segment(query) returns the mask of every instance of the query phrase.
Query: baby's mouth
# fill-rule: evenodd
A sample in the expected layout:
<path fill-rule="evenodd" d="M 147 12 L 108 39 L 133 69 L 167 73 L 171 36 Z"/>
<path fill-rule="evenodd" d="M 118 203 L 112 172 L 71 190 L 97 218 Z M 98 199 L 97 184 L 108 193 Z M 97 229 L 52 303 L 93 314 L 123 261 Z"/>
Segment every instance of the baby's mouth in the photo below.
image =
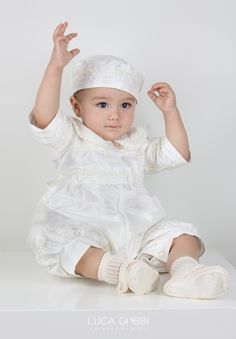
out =
<path fill-rule="evenodd" d="M 122 128 L 119 126 L 104 126 L 107 128 Z"/>

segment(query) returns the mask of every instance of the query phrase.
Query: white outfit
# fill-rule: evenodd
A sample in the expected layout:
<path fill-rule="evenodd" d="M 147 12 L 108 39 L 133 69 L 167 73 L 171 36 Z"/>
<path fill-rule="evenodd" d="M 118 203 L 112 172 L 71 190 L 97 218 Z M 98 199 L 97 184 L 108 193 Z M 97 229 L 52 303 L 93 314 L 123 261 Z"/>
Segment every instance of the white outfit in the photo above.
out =
<path fill-rule="evenodd" d="M 28 245 L 35 252 L 37 262 L 47 267 L 50 273 L 63 276 L 79 277 L 74 272 L 77 263 L 81 257 L 90 246 L 99 247 L 114 254 L 118 253 L 125 258 L 130 260 L 142 256 L 150 256 L 154 265 L 159 267 L 160 271 L 165 269 L 169 251 L 173 239 L 183 233 L 198 236 L 202 248 L 201 255 L 204 251 L 204 246 L 198 234 L 197 228 L 188 223 L 164 220 L 165 212 L 156 197 L 149 194 L 143 184 L 144 173 L 156 173 L 164 169 L 177 167 L 188 163 L 168 140 L 165 136 L 150 139 L 147 134 L 147 128 L 143 126 L 132 128 L 130 132 L 115 141 L 107 141 L 102 138 L 83 125 L 79 118 L 64 116 L 59 111 L 49 125 L 44 129 L 37 128 L 32 116 L 29 125 L 37 140 L 48 148 L 56 167 L 56 180 L 47 183 L 47 190 L 39 202 L 34 218 L 32 227 L 27 240 Z"/>

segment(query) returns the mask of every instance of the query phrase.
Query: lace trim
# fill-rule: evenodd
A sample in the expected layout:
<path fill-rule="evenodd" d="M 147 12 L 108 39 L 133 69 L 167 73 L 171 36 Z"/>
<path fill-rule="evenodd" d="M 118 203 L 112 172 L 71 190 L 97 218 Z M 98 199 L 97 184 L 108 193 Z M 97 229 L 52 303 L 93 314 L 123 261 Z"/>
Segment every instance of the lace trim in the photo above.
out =
<path fill-rule="evenodd" d="M 116 140 L 112 141 L 109 141 L 105 140 L 88 128 L 81 122 L 81 120 L 76 117 L 68 117 L 74 126 L 75 129 L 80 137 L 85 140 L 90 141 L 96 144 L 99 144 L 104 146 L 108 146 L 117 147 L 118 149 L 122 149 L 126 147 L 126 146 L 134 148 L 140 148 L 144 143 L 147 138 L 147 126 L 143 125 L 136 127 L 132 127 L 129 132 L 125 135 Z"/>

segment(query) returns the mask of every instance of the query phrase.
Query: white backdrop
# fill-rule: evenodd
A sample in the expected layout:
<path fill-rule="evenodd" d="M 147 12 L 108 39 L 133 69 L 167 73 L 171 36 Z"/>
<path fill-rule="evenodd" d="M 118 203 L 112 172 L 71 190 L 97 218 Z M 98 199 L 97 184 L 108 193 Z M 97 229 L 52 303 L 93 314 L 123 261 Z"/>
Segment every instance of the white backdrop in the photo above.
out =
<path fill-rule="evenodd" d="M 140 0 L 97 0 L 38 1 L 22 0 L 18 2 L 10 0 L 1 4 L 0 22 L 1 28 L 0 124 L 1 132 L 1 199 L 0 250 L 14 250 L 25 249 L 25 241 L 37 203 L 45 190 L 45 183 L 53 178 L 55 170 L 46 150 L 34 140 L 27 125 L 28 115 L 34 104 L 35 97 L 52 49 L 52 33 L 56 25 L 66 19 L 69 23 L 68 32 L 78 32 L 80 36 L 71 43 L 71 48 L 80 47 L 81 53 L 77 58 L 95 54 L 113 54 L 125 59 L 142 72 L 146 78 L 134 125 L 146 123 L 150 127 L 152 136 L 165 133 L 162 114 L 145 94 L 149 86 L 158 81 L 169 82 L 176 92 L 178 105 L 189 136 L 193 162 L 188 166 L 146 177 L 146 185 L 152 192 L 157 194 L 168 213 L 168 218 L 194 223 L 198 227 L 207 247 L 218 249 L 222 254 L 236 266 L 236 260 L 234 244 L 236 238 L 235 215 L 235 140 L 234 131 L 236 123 L 235 114 L 236 99 L 235 90 L 236 25 L 235 20 L 236 5 L 234 0 L 175 0 Z M 70 73 L 72 65 L 68 65 L 64 71 L 61 98 L 61 108 L 67 114 L 73 114 L 69 105 L 70 87 Z"/>

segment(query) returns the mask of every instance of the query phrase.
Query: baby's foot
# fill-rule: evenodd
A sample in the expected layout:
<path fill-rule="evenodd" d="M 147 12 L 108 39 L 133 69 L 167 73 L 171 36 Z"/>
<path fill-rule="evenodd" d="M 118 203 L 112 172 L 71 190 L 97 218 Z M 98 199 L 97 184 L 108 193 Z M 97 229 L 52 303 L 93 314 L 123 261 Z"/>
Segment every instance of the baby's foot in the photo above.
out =
<path fill-rule="evenodd" d="M 163 288 L 164 293 L 170 296 L 186 298 L 201 299 L 207 299 L 216 298 L 224 294 L 229 288 L 230 279 L 229 274 L 225 269 L 220 266 L 210 266 L 202 265 L 197 263 L 191 267 L 189 265 L 183 266 L 174 272 L 170 279 L 166 282 Z"/>
<path fill-rule="evenodd" d="M 151 292 L 156 289 L 158 284 L 159 278 L 159 273 L 146 263 L 138 258 L 133 260 L 124 262 L 121 266 L 119 273 L 119 282 L 117 288 L 118 292 L 124 293 L 131 289 L 135 294 L 142 295 Z"/>

